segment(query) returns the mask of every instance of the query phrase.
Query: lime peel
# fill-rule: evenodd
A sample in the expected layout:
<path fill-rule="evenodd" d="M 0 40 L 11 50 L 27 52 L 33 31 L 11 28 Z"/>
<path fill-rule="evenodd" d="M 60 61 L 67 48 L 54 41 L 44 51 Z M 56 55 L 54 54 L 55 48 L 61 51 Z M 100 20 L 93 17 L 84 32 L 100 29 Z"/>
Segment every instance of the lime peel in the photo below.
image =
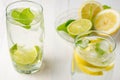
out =
<path fill-rule="evenodd" d="M 72 22 L 76 20 L 72 19 L 69 19 L 69 20 L 62 24 L 57 27 L 58 32 L 59 31 L 63 31 L 67 33 L 68 33 L 67 30 L 68 25 Z"/>
<path fill-rule="evenodd" d="M 38 52 L 39 49 L 37 48 L 36 50 L 36 47 L 26 49 L 24 46 L 17 46 L 17 44 L 13 45 L 14 46 L 10 49 L 11 51 L 11 55 L 13 60 L 18 64 L 27 65 L 28 64 L 32 64 L 36 61 L 37 57 L 38 55 L 39 57 Z"/>
<path fill-rule="evenodd" d="M 29 29 L 31 28 L 30 24 L 33 20 L 35 16 L 34 15 L 31 11 L 30 8 L 26 8 L 21 11 L 23 12 L 18 11 L 20 10 L 14 9 L 11 14 L 11 15 L 13 19 L 25 25 L 24 27 L 23 25 L 24 28 Z"/>

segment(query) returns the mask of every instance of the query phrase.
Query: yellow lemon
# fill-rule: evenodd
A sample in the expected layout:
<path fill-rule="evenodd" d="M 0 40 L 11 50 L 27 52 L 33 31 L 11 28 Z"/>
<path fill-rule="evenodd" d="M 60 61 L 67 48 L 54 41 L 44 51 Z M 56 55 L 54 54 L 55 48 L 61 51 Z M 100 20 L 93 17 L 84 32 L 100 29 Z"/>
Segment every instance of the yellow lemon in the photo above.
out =
<path fill-rule="evenodd" d="M 108 34 L 112 34 L 118 31 L 118 30 L 120 26 L 120 15 L 117 11 L 110 9 L 106 9 L 108 10 L 104 10 L 99 13 L 95 18 L 93 24 L 94 22 L 94 26 L 96 30 L 102 31 Z"/>
<path fill-rule="evenodd" d="M 74 55 L 74 61 L 73 62 L 75 63 L 72 63 L 72 69 L 74 72 L 74 65 L 77 65 L 77 69 L 78 68 L 83 72 L 87 74 L 99 76 L 97 75 L 103 75 L 103 71 L 111 71 L 109 70 L 113 69 L 114 65 L 113 63 L 107 66 L 102 67 L 104 66 L 96 66 L 92 64 L 89 63 L 82 58 L 81 58 L 79 54 L 75 52 Z"/>
<path fill-rule="evenodd" d="M 87 1 L 84 3 L 83 4 L 80 8 L 79 7 L 78 14 L 80 17 L 81 18 L 83 18 L 91 20 L 101 11 L 103 10 L 103 8 L 101 4 L 99 2 L 95 1 Z"/>

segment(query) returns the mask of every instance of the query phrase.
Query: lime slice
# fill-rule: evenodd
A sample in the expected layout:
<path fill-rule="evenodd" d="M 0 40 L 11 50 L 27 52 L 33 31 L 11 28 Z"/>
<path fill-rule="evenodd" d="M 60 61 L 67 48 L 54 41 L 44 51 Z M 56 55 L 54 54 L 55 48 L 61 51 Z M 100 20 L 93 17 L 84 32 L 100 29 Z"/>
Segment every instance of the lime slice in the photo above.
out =
<path fill-rule="evenodd" d="M 90 20 L 86 19 L 82 19 L 74 21 L 72 23 L 68 25 L 67 30 L 70 35 L 77 35 L 81 33 L 85 32 L 91 29 L 92 28 L 92 24 Z"/>
<path fill-rule="evenodd" d="M 11 53 L 12 57 L 12 58 L 16 63 L 25 65 L 28 64 L 32 64 L 36 59 L 38 55 L 38 53 L 36 49 L 36 47 L 30 48 L 26 48 L 21 46 L 17 46 L 17 48 L 18 49 L 14 48 L 14 45 L 10 50 L 15 53 Z M 17 49 L 15 50 L 13 49 Z"/>
<path fill-rule="evenodd" d="M 70 23 L 76 20 L 71 19 L 62 24 L 57 27 L 58 32 L 59 31 L 63 31 L 67 33 L 67 28 Z"/>
<path fill-rule="evenodd" d="M 78 13 L 81 19 L 82 18 L 83 18 L 91 20 L 101 11 L 103 10 L 103 8 L 101 4 L 99 2 L 95 1 L 87 1 L 84 3 L 83 4 L 79 9 Z"/>

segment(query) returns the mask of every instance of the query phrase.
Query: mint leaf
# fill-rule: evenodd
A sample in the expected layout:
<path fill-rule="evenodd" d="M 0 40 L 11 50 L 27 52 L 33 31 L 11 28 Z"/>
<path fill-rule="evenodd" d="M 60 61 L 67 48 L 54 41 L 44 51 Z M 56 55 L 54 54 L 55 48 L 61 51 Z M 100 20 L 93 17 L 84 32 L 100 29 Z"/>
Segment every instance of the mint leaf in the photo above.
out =
<path fill-rule="evenodd" d="M 96 46 L 95 51 L 99 54 L 97 55 L 101 56 L 105 54 L 105 51 L 100 48 L 100 43 L 96 43 L 95 48 Z"/>
<path fill-rule="evenodd" d="M 89 46 L 87 45 L 91 42 L 87 39 L 82 39 L 84 40 L 80 40 L 76 42 L 76 45 L 82 47 L 80 48 L 85 48 Z"/>
<path fill-rule="evenodd" d="M 62 23 L 64 24 L 59 25 L 57 28 L 58 31 L 62 31 L 67 32 L 67 30 L 65 24 L 67 23 Z"/>
<path fill-rule="evenodd" d="M 16 11 L 18 10 L 13 10 L 11 15 L 13 18 L 15 20 L 25 25 L 24 27 L 23 25 L 24 28 L 29 29 L 31 28 L 30 24 L 33 20 L 34 19 L 34 15 L 30 10 L 30 8 L 25 8 L 25 10 L 24 8 L 22 12 Z"/>
<path fill-rule="evenodd" d="M 62 24 L 57 27 L 58 32 L 59 31 L 63 31 L 67 33 L 69 33 L 67 31 L 67 27 L 71 22 L 76 21 L 71 19 Z"/>
<path fill-rule="evenodd" d="M 17 44 L 14 44 L 10 49 L 11 54 L 15 54 L 14 53 L 17 49 Z"/>
<path fill-rule="evenodd" d="M 67 27 L 71 22 L 76 21 L 71 19 L 67 21 L 65 25 Z"/>
<path fill-rule="evenodd" d="M 111 7 L 107 5 L 103 5 L 103 8 L 106 9 L 111 9 Z"/>

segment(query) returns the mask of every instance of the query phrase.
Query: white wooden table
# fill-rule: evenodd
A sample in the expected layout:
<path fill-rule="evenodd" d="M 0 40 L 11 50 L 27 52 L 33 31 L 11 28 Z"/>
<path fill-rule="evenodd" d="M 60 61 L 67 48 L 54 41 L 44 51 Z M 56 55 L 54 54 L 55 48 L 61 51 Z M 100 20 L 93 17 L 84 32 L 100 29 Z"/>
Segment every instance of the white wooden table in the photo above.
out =
<path fill-rule="evenodd" d="M 40 71 L 34 74 L 31 74 L 29 75 L 17 73 L 14 69 L 11 62 L 10 55 L 9 55 L 7 42 L 6 29 L 5 11 L 6 6 L 10 3 L 17 0 L 0 0 L 0 46 L 0 80 L 71 80 L 71 76 L 70 69 L 72 54 L 73 50 L 72 46 L 60 37 L 58 35 L 55 30 L 54 23 L 56 14 L 58 14 L 55 9 L 55 8 L 58 8 L 54 6 L 60 6 L 58 7 L 61 8 L 59 3 L 56 5 L 56 1 L 61 1 L 68 2 L 65 0 L 31 0 L 42 4 L 44 9 L 45 28 L 45 34 L 44 59 L 44 63 Z M 120 54 L 119 56 L 120 50 L 120 46 L 118 45 L 117 47 L 116 54 L 117 52 L 116 61 L 115 60 L 116 64 L 114 71 L 113 79 L 110 80 L 120 80 Z M 120 0 L 109 0 L 109 3 L 108 0 L 100 0 L 103 4 L 103 2 L 107 3 L 111 5 L 116 9 L 120 11 Z M 69 4 L 71 4 L 71 7 L 75 7 L 74 5 L 79 3 L 74 3 L 73 5 L 74 0 L 70 0 L 73 1 Z M 118 42 L 116 43 L 119 44 L 120 39 L 118 38 L 116 41 Z M 77 0 L 75 1 L 80 1 L 80 5 L 82 1 L 83 0 Z M 63 8 L 66 9 L 66 8 L 67 7 Z M 60 11 L 62 11 L 61 9 Z"/>

